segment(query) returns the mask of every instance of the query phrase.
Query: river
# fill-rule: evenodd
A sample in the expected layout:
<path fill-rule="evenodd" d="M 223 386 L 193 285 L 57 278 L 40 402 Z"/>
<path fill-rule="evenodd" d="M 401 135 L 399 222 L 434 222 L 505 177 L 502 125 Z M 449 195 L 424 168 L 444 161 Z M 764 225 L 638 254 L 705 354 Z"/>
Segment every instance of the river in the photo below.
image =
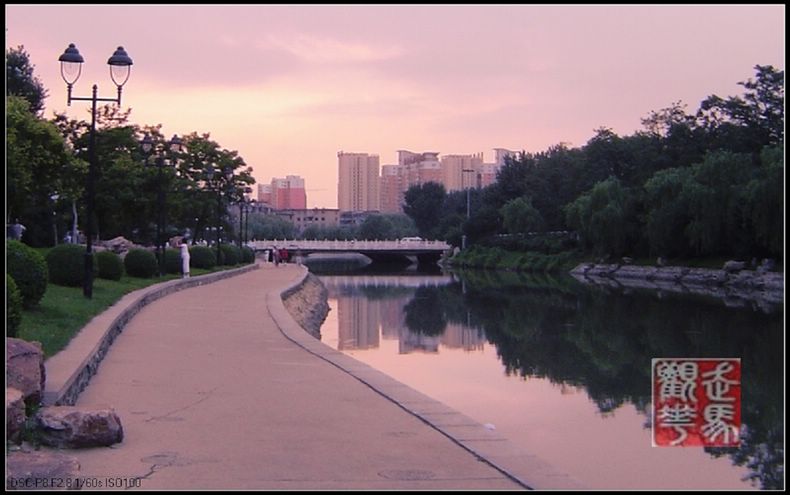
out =
<path fill-rule="evenodd" d="M 730 308 L 718 299 L 646 291 L 602 289 L 586 286 L 571 278 L 474 271 L 459 273 L 402 271 L 397 273 L 317 274 L 328 289 L 331 310 L 320 331 L 322 341 L 475 419 L 592 489 L 775 489 L 784 487 L 784 374 L 783 306 Z M 653 447 L 651 440 L 651 359 L 658 357 L 738 357 L 742 363 L 742 441 L 739 448 Z"/>

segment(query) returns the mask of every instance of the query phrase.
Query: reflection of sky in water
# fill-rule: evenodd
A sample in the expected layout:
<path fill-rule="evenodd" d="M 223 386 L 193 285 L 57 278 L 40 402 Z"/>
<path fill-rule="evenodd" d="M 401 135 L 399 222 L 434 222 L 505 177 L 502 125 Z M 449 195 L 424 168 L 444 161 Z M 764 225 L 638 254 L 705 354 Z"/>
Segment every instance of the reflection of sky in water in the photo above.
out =
<path fill-rule="evenodd" d="M 445 332 L 439 335 L 420 335 L 407 329 L 404 307 L 412 303 L 422 282 L 434 287 L 453 283 L 450 276 L 409 277 L 321 276 L 329 291 L 331 311 L 321 330 L 323 341 L 460 411 L 484 424 L 493 424 L 498 432 L 592 488 L 634 489 L 749 489 L 751 485 L 740 480 L 749 472 L 746 468 L 734 466 L 727 455 L 716 459 L 700 448 L 652 448 L 648 417 L 629 402 L 604 414 L 582 387 L 552 382 L 545 378 L 508 376 L 494 345 L 488 342 L 483 330 L 456 320 L 445 322 Z"/>

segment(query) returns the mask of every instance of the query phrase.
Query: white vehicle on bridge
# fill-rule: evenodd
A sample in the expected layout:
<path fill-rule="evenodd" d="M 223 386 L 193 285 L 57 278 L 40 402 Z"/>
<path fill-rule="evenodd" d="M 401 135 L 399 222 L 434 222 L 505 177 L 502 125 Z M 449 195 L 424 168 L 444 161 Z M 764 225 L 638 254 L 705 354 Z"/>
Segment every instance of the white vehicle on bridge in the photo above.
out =
<path fill-rule="evenodd" d="M 424 240 L 420 237 L 404 237 L 400 239 L 400 242 L 420 242 Z"/>

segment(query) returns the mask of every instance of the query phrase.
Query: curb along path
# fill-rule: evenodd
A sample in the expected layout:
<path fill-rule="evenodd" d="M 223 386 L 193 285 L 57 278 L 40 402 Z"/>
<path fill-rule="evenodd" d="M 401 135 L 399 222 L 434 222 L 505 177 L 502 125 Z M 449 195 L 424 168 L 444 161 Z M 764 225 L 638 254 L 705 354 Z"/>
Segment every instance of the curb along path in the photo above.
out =
<path fill-rule="evenodd" d="M 399 383 L 359 366 L 354 372 L 371 374 L 367 386 L 326 358 L 319 359 L 285 336 L 293 333 L 335 353 L 300 329 L 284 310 L 280 297 L 284 288 L 299 285 L 307 273 L 303 267 L 262 265 L 258 268 L 211 284 L 176 292 L 142 307 L 107 352 L 100 371 L 79 396 L 76 406 L 114 407 L 123 422 L 125 441 L 112 447 L 68 451 L 81 465 L 80 476 L 95 479 L 93 487 L 102 488 L 101 481 L 113 477 L 140 478 L 140 489 L 523 489 L 525 485 L 474 455 L 445 432 L 440 433 L 423 418 L 404 413 L 404 397 L 412 394 L 413 408 L 429 408 L 421 414 L 454 423 L 445 426 L 461 437 L 475 429 L 471 424 L 454 424 L 462 416 Z M 487 430 L 485 439 L 473 432 L 471 442 L 498 446 L 495 453 L 515 461 L 516 452 Z M 400 388 L 401 403 L 391 397 L 389 391 L 371 390 L 375 380 L 382 380 L 379 386 Z M 543 481 L 556 480 L 556 475 L 544 470 Z M 361 364 L 348 357 L 348 369 Z"/>

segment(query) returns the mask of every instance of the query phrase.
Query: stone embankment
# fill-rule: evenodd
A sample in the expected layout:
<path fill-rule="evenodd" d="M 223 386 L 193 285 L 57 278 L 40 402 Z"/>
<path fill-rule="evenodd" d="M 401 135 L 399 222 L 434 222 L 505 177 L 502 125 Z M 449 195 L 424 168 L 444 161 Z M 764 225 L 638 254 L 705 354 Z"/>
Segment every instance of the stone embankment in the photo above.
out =
<path fill-rule="evenodd" d="M 316 338 L 320 338 L 320 328 L 330 309 L 327 302 L 328 294 L 327 289 L 315 275 L 309 273 L 304 282 L 283 296 L 283 302 L 286 309 L 300 326 Z"/>
<path fill-rule="evenodd" d="M 763 270 L 744 270 L 728 261 L 722 269 L 710 269 L 673 266 L 646 266 L 582 263 L 570 272 L 572 276 L 584 283 L 629 288 L 638 288 L 683 293 L 691 293 L 722 298 L 727 305 L 741 306 L 752 301 L 766 311 L 783 302 L 784 290 L 783 273 Z"/>

